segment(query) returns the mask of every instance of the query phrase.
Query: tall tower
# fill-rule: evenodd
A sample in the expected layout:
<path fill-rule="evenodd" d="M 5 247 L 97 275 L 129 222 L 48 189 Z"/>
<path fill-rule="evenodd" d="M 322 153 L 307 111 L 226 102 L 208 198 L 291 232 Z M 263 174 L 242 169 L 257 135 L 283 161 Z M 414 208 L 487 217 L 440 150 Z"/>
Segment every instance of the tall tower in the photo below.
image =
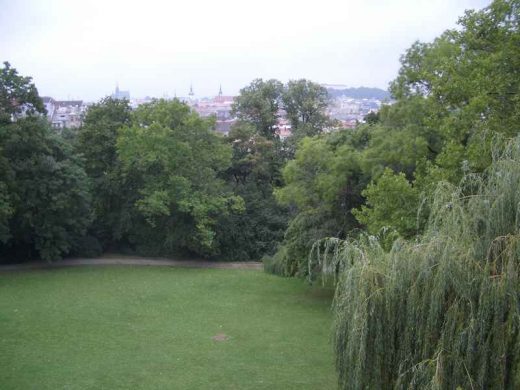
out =
<path fill-rule="evenodd" d="M 223 94 L 222 89 L 222 85 L 220 84 L 218 96 L 221 98 Z"/>
<path fill-rule="evenodd" d="M 194 97 L 193 87 L 191 83 L 190 84 L 190 90 L 188 95 L 190 99 L 193 99 Z"/>

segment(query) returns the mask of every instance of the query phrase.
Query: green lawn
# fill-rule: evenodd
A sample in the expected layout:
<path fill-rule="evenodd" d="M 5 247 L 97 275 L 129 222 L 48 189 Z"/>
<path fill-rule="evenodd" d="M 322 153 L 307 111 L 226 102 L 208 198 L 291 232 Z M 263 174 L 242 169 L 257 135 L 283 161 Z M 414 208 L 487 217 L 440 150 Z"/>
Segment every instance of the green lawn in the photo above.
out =
<path fill-rule="evenodd" d="M 6 273 L 0 274 L 0 389 L 309 389 L 334 389 L 336 385 L 330 336 L 331 327 L 330 292 L 314 287 L 310 287 L 300 280 L 282 278 L 251 270 L 188 269 L 160 267 L 86 267 Z M 211 338 L 221 333 L 229 337 L 226 341 L 216 341 Z"/>

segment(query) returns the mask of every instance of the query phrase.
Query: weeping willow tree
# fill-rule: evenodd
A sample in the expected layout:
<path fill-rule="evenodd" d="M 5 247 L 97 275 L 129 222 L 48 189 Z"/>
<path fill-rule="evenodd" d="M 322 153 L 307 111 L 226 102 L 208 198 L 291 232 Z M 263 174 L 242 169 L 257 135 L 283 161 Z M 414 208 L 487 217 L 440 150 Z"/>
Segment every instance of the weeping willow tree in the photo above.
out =
<path fill-rule="evenodd" d="M 326 275 L 333 275 L 336 279 L 334 342 L 340 389 L 424 389 L 516 389 L 520 386 L 520 136 L 493 160 L 485 175 L 465 177 L 458 187 L 441 182 L 432 198 L 431 214 L 425 234 L 416 242 L 396 241 L 390 251 L 383 250 L 377 237 L 365 236 L 353 241 L 329 239 L 316 243 L 309 259 L 309 272 L 314 275 L 319 270 Z"/>

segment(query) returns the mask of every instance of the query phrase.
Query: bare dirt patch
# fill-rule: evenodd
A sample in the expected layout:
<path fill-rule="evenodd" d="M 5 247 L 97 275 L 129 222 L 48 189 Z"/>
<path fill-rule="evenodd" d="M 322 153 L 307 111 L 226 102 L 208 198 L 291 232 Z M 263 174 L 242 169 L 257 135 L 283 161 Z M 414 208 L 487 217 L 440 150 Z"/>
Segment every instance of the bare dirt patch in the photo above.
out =
<path fill-rule="evenodd" d="M 223 341 L 227 341 L 229 338 L 230 337 L 223 333 L 218 333 L 218 334 L 212 337 L 212 340 L 221 342 Z"/>

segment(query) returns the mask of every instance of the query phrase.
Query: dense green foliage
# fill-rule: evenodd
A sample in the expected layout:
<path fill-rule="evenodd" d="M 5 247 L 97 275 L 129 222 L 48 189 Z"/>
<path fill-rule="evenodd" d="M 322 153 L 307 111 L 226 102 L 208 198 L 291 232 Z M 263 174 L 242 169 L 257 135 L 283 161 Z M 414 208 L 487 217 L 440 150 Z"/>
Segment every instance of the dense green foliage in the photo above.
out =
<path fill-rule="evenodd" d="M 326 89 L 320 85 L 304 79 L 292 80 L 288 82 L 286 87 L 282 96 L 283 106 L 291 125 L 292 136 L 299 138 L 306 136 L 312 136 L 321 133 L 328 124 L 329 120 L 325 113 L 325 109 L 327 108 L 329 101 L 328 93 Z"/>
<path fill-rule="evenodd" d="M 2 73 L 2 121 L 0 125 L 0 163 L 3 169 L 0 178 L 0 253 L 3 258 L 21 259 L 37 257 L 50 260 L 72 253 L 92 256 L 111 249 L 166 255 L 185 251 L 207 256 L 221 253 L 216 231 L 220 218 L 244 211 L 243 199 L 235 194 L 221 177 L 231 164 L 231 146 L 212 131 L 213 121 L 202 119 L 185 105 L 176 100 L 169 102 L 159 100 L 131 112 L 127 102 L 107 98 L 89 108 L 84 125 L 77 133 L 65 132 L 66 138 L 53 132 L 41 115 L 45 111 L 30 78 L 20 77 L 7 63 Z"/>
<path fill-rule="evenodd" d="M 347 136 L 325 134 L 302 140 L 297 147 L 295 157 L 284 169 L 285 186 L 276 192 L 280 201 L 293 206 L 295 213 L 280 249 L 267 263 L 267 270 L 286 275 L 332 276 L 337 287 L 334 307 L 336 318 L 334 342 L 340 389 L 376 388 L 502 388 L 515 389 L 520 387 L 520 282 L 520 221 L 520 137 L 506 147 L 507 140 L 519 134 L 520 4 L 517 0 L 497 0 L 481 11 L 469 11 L 460 20 L 460 28 L 446 32 L 432 43 L 415 43 L 402 58 L 402 69 L 390 88 L 396 100 Z M 349 193 L 361 197 L 358 205 L 344 210 L 336 206 L 341 186 Z M 336 156 L 334 150 L 326 147 L 334 138 L 349 149 Z M 354 215 L 359 225 L 341 223 L 341 216 Z M 330 218 L 316 219 L 325 210 L 334 210 Z M 338 158 L 346 163 L 338 172 L 334 171 Z"/>
<path fill-rule="evenodd" d="M 294 215 L 285 234 L 285 240 L 274 257 L 266 260 L 269 268 L 284 275 L 306 274 L 306 259 L 314 241 L 329 236 L 344 236 L 344 232 L 357 228 L 359 225 L 350 211 L 359 206 L 362 201 L 360 193 L 366 182 L 359 163 L 359 152 L 354 148 L 359 140 L 359 132 L 344 132 L 323 137 L 304 138 L 299 144 L 294 160 L 289 161 L 283 170 L 285 186 L 274 192 L 280 202 L 292 208 Z"/>
<path fill-rule="evenodd" d="M 1 127 L 0 132 L 0 144 L 2 148 L 2 155 L 6 169 L 2 173 L 10 210 L 7 224 L 9 237 L 2 248 L 3 255 L 12 257 L 29 258 L 35 256 L 48 260 L 58 258 L 71 250 L 84 233 L 90 222 L 90 196 L 86 175 L 78 158 L 73 152 L 72 148 L 50 131 L 44 119 L 29 117 Z"/>
<path fill-rule="evenodd" d="M 29 77 L 22 77 L 6 62 L 0 74 L 0 257 L 18 261 L 28 258 L 37 257 L 47 260 L 58 258 L 74 249 L 78 245 L 90 222 L 90 195 L 87 178 L 81 160 L 68 143 L 51 130 L 46 120 L 39 116 L 44 113 L 43 103 L 38 96 L 36 88 Z"/>
<path fill-rule="evenodd" d="M 325 274 L 336 276 L 337 286 L 334 306 L 336 315 L 335 345 L 340 387 L 344 389 L 371 388 L 416 388 L 420 389 L 491 388 L 516 389 L 520 386 L 520 136 L 514 141 L 483 175 L 467 175 L 459 186 L 441 182 L 436 190 L 429 221 L 424 234 L 418 242 L 397 241 L 388 253 L 373 236 L 363 235 L 357 240 L 330 239 L 316 245 L 309 267 L 321 269 Z"/>
<path fill-rule="evenodd" d="M 138 183 L 133 189 L 138 195 L 135 205 L 135 210 L 146 222 L 132 228 L 132 234 L 139 235 L 134 239 L 141 245 L 145 245 L 152 251 L 159 253 L 174 253 L 178 249 L 186 249 L 204 255 L 216 254 L 217 246 L 215 226 L 219 216 L 232 212 L 243 212 L 243 200 L 225 189 L 224 182 L 217 177 L 218 173 L 224 171 L 230 164 L 231 150 L 211 128 L 211 123 L 190 111 L 189 107 L 176 100 L 172 101 L 160 100 L 140 107 L 133 113 L 134 125 L 120 129 L 117 145 L 117 150 L 124 176 L 137 178 Z"/>
<path fill-rule="evenodd" d="M 332 318 L 330 308 L 331 291 L 304 284 L 297 280 L 284 280 L 253 270 L 194 269 L 164 267 L 82 267 L 44 271 L 1 273 L 0 278 L 0 316 L 2 335 L 0 342 L 1 389 L 31 389 L 52 390 L 64 388 L 81 389 L 251 389 L 333 389 L 335 384 L 334 362 L 329 342 Z M 212 340 L 219 333 L 228 337 L 223 341 Z"/>
<path fill-rule="evenodd" d="M 378 178 L 376 182 L 370 183 L 365 190 L 360 193 L 366 198 L 366 203 L 359 209 L 353 210 L 353 213 L 360 223 L 364 225 L 369 233 L 376 234 L 386 227 L 391 226 L 404 237 L 413 237 L 418 232 L 417 217 L 419 201 L 419 195 L 416 189 L 410 183 L 402 172 L 398 174 L 394 173 L 391 169 L 386 168 L 382 175 Z"/>
<path fill-rule="evenodd" d="M 86 157 L 86 167 L 95 187 L 94 202 L 96 218 L 91 229 L 93 236 L 101 240 L 104 248 L 156 255 L 172 255 L 180 253 L 194 253 L 205 256 L 222 254 L 226 249 L 227 235 L 221 235 L 221 221 L 244 213 L 243 199 L 236 195 L 221 176 L 228 170 L 231 163 L 231 146 L 211 130 L 214 123 L 212 119 L 202 119 L 186 105 L 177 100 L 170 101 L 158 100 L 142 106 L 131 113 L 126 101 L 113 100 L 108 98 L 89 108 L 83 128 L 79 131 L 79 145 Z"/>
<path fill-rule="evenodd" d="M 226 176 L 235 193 L 243 198 L 245 203 L 245 215 L 222 218 L 222 250 L 229 258 L 258 259 L 265 255 L 272 255 L 282 239 L 287 226 L 288 212 L 288 204 L 278 204 L 272 194 L 283 185 L 282 167 L 293 157 L 296 143 L 305 136 L 321 133 L 328 120 L 325 114 L 328 97 L 326 90 L 319 85 L 304 79 L 289 82 L 285 85 L 275 80 L 264 81 L 259 78 L 241 90 L 233 105 L 233 111 L 240 119 L 227 137 L 233 148 L 232 167 L 226 171 Z M 284 109 L 292 127 L 292 135 L 284 141 L 279 138 L 277 123 Z M 300 240 L 298 233 L 294 238 Z"/>
<path fill-rule="evenodd" d="M 92 199 L 92 206 L 94 218 L 89 230 L 89 238 L 86 242 L 87 246 L 83 249 L 86 255 L 96 255 L 101 250 L 114 249 L 121 241 L 126 242 L 126 233 L 130 227 L 130 211 L 136 195 L 132 196 L 131 183 L 124 181 L 121 172 L 121 164 L 117 156 L 117 150 L 116 146 L 118 129 L 131 122 L 131 111 L 127 101 L 106 98 L 90 106 L 85 117 L 83 126 L 79 130 L 77 136 L 77 149 L 84 157 L 86 171 L 91 181 Z"/>
<path fill-rule="evenodd" d="M 231 165 L 223 175 L 234 193 L 244 199 L 245 213 L 222 215 L 219 219 L 219 229 L 217 233 L 221 251 L 227 258 L 239 260 L 259 259 L 266 254 L 272 254 L 281 240 L 286 227 L 286 209 L 278 204 L 273 195 L 273 188 L 279 186 L 281 179 L 280 171 L 283 161 L 279 140 L 266 138 L 258 133 L 253 124 L 243 122 L 234 126 L 227 139 L 233 150 Z"/>
<path fill-rule="evenodd" d="M 24 258 L 41 257 L 51 261 L 69 253 L 95 257 L 104 251 L 119 251 L 152 255 L 192 254 L 226 259 L 257 260 L 276 251 L 287 226 L 289 208 L 277 202 L 272 192 L 283 184 L 282 167 L 293 156 L 296 142 L 306 135 L 319 134 L 328 121 L 324 113 L 328 97 L 324 88 L 307 80 L 290 81 L 286 86 L 276 80 L 255 80 L 241 91 L 232 109 L 239 120 L 226 138 L 213 133 L 214 119 L 201 118 L 185 104 L 178 101 L 157 100 L 132 111 L 127 101 L 106 98 L 88 108 L 83 125 L 77 132 L 67 129 L 55 135 L 40 117 L 45 111 L 31 78 L 20 76 L 7 62 L 2 72 L 1 88 L 2 140 L 0 165 L 5 168 L 0 179 L 0 238 L 3 242 L 1 253 L 25 251 Z M 39 233 L 27 233 L 38 224 L 35 216 L 55 198 L 51 191 L 34 192 L 35 203 L 16 201 L 16 197 L 26 197 L 28 189 L 48 180 L 36 163 L 16 166 L 18 133 L 22 127 L 32 128 L 26 134 L 38 134 L 25 147 L 24 158 L 39 161 L 45 152 L 68 168 L 62 174 L 71 176 L 67 180 L 57 177 L 53 190 L 61 190 L 62 204 L 57 204 L 47 225 L 37 229 Z M 286 112 L 295 134 L 284 142 L 278 137 L 278 121 L 283 113 L 283 108 Z M 12 178 L 21 177 L 15 171 L 25 166 L 25 189 L 15 188 Z M 64 223 L 58 230 L 51 228 L 51 218 Z M 18 220 L 22 215 L 29 220 L 25 225 Z M 47 148 L 38 149 L 38 144 L 50 143 Z M 38 235 L 48 236 L 42 244 Z M 31 210 L 22 212 L 25 205 Z"/>
<path fill-rule="evenodd" d="M 294 214 L 279 252 L 269 260 L 269 267 L 289 275 L 306 273 L 307 254 L 313 240 L 329 237 L 356 237 L 362 229 L 374 234 L 381 231 L 394 232 L 390 237 L 411 238 L 423 232 L 433 192 L 438 182 L 447 181 L 456 185 L 464 175 L 483 172 L 491 162 L 491 144 L 499 142 L 497 136 L 511 137 L 519 132 L 520 35 L 518 25 L 519 3 L 514 0 L 497 0 L 482 11 L 469 11 L 460 20 L 460 29 L 447 31 L 431 43 L 415 43 L 402 57 L 402 68 L 390 88 L 396 100 L 393 104 L 383 106 L 377 115 L 367 116 L 367 122 L 348 134 L 322 134 L 298 143 L 294 158 L 284 169 L 285 187 L 277 191 L 281 201 L 292 206 Z M 352 202 L 343 202 L 342 194 L 348 194 Z M 333 151 L 324 146 L 332 143 L 336 145 Z M 325 217 L 324 210 L 331 213 Z M 298 233 L 294 236 L 296 224 Z M 352 224 L 352 214 L 356 219 Z"/>
<path fill-rule="evenodd" d="M 280 109 L 283 89 L 282 83 L 277 80 L 272 80 L 264 81 L 261 79 L 255 79 L 250 85 L 240 90 L 240 94 L 235 100 L 232 113 L 241 121 L 252 124 L 255 128 L 258 134 L 268 139 L 276 139 L 276 127 Z"/>
<path fill-rule="evenodd" d="M 32 77 L 27 77 L 19 76 L 17 70 L 11 67 L 8 62 L 4 62 L 4 66 L 0 71 L 0 124 L 9 123 L 12 119 L 24 114 L 44 113 L 45 109 L 42 101 L 39 97 L 36 87 L 32 82 Z"/>

